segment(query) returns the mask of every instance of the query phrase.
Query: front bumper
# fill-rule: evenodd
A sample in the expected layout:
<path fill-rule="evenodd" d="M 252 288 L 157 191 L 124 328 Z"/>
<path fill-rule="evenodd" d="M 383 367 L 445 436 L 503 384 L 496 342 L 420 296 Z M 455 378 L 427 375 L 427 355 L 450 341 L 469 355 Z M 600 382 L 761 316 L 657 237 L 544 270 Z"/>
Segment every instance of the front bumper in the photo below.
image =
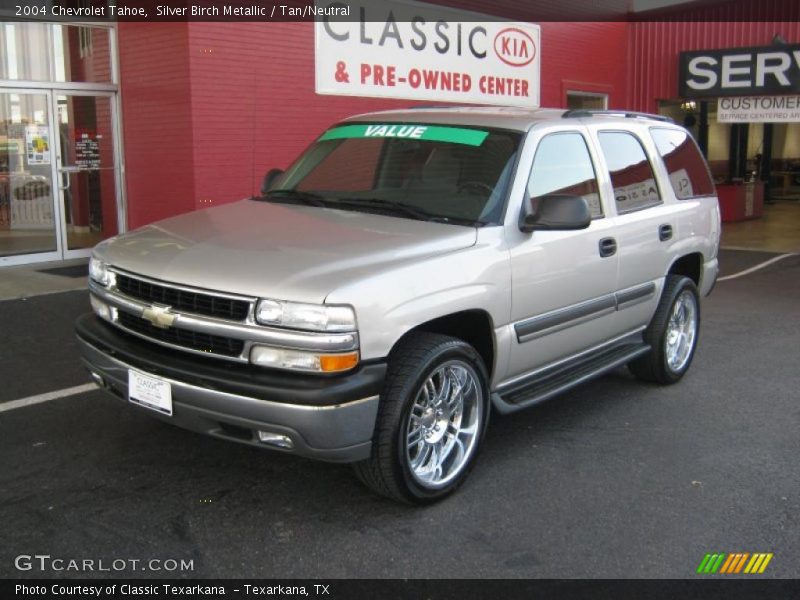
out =
<path fill-rule="evenodd" d="M 333 377 L 305 376 L 272 372 L 263 369 L 190 356 L 158 347 L 116 330 L 92 314 L 86 314 L 76 321 L 76 332 L 82 360 L 89 370 L 100 377 L 106 390 L 127 402 L 129 368 L 161 377 L 172 385 L 173 413 L 171 417 L 131 404 L 150 415 L 183 428 L 221 438 L 264 448 L 273 448 L 316 459 L 337 462 L 355 462 L 369 457 L 381 389 L 386 368 L 384 363 L 364 364 L 351 374 Z M 291 439 L 291 449 L 259 441 L 258 431 Z"/>

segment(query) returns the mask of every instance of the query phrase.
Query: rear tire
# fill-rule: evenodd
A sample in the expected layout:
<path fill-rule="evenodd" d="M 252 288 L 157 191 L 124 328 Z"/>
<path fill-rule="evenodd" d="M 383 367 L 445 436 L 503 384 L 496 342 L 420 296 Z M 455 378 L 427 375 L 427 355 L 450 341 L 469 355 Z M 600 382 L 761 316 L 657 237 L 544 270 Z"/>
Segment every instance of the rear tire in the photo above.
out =
<path fill-rule="evenodd" d="M 408 335 L 390 355 L 387 376 L 379 407 L 371 457 L 353 465 L 356 475 L 364 484 L 377 493 L 401 502 L 423 504 L 436 501 L 453 492 L 466 478 L 474 464 L 489 418 L 490 409 L 487 371 L 480 356 L 474 348 L 462 340 L 445 335 L 416 331 Z"/>
<path fill-rule="evenodd" d="M 693 281 L 687 277 L 668 274 L 657 310 L 644 334 L 644 341 L 651 346 L 652 351 L 628 363 L 629 370 L 639 379 L 664 385 L 673 384 L 681 379 L 691 364 L 696 348 L 699 334 L 700 318 L 700 306 L 699 295 Z"/>

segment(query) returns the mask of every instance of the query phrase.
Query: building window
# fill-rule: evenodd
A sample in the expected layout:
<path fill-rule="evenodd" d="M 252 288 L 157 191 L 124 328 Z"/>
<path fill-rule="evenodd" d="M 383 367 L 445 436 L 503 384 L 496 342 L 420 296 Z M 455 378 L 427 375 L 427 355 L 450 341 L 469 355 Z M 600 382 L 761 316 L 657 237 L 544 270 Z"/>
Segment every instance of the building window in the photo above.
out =
<path fill-rule="evenodd" d="M 603 93 L 576 91 L 567 91 L 567 109 L 606 110 L 608 107 L 608 95 Z"/>
<path fill-rule="evenodd" d="M 0 80 L 49 82 L 114 83 L 111 59 L 111 33 L 109 27 L 100 27 L 54 24 L 35 22 L 0 22 Z"/>

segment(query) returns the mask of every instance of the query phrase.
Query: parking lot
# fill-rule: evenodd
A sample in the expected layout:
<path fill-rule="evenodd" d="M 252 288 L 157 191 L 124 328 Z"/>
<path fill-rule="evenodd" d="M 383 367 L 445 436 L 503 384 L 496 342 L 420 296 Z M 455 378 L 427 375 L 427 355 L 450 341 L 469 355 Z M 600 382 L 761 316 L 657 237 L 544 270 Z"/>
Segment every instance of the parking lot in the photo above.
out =
<path fill-rule="evenodd" d="M 700 346 L 690 373 L 678 385 L 665 388 L 638 383 L 624 369 L 528 411 L 504 417 L 494 414 L 480 461 L 462 490 L 430 508 L 401 506 L 370 494 L 352 475 L 348 466 L 318 463 L 203 437 L 164 424 L 96 389 L 4 411 L 8 402 L 89 383 L 72 336 L 72 320 L 88 309 L 87 292 L 75 291 L 0 302 L 0 577 L 64 576 L 56 571 L 18 571 L 13 564 L 18 555 L 46 554 L 67 559 L 181 559 L 193 561 L 193 570 L 177 573 L 123 571 L 115 575 L 213 577 L 579 578 L 691 578 L 706 552 L 774 552 L 764 577 L 800 577 L 800 468 L 800 256 L 793 256 L 744 276 L 720 282 L 703 305 Z M 775 255 L 740 251 L 722 251 L 722 275 L 738 273 Z"/>

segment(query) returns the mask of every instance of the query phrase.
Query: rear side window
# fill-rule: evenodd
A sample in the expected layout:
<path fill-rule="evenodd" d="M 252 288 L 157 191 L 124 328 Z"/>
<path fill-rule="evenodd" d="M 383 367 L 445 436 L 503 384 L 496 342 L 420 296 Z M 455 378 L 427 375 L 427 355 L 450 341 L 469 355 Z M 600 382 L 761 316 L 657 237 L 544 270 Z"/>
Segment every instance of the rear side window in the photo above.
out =
<path fill-rule="evenodd" d="M 661 200 L 653 169 L 639 140 L 632 133 L 616 132 L 600 132 L 598 138 L 608 166 L 618 212 L 623 213 L 638 210 L 659 204 Z"/>
<path fill-rule="evenodd" d="M 658 151 L 667 169 L 672 187 L 678 199 L 685 199 L 700 196 L 713 195 L 715 191 L 706 163 L 694 141 L 688 133 L 680 130 L 661 128 L 652 128 L 651 133 Z"/>
<path fill-rule="evenodd" d="M 535 199 L 546 195 L 555 194 L 581 196 L 587 201 L 593 218 L 603 217 L 599 196 L 596 175 L 586 143 L 582 135 L 578 133 L 558 133 L 548 135 L 541 140 L 537 148 L 527 188 L 529 197 Z"/>

